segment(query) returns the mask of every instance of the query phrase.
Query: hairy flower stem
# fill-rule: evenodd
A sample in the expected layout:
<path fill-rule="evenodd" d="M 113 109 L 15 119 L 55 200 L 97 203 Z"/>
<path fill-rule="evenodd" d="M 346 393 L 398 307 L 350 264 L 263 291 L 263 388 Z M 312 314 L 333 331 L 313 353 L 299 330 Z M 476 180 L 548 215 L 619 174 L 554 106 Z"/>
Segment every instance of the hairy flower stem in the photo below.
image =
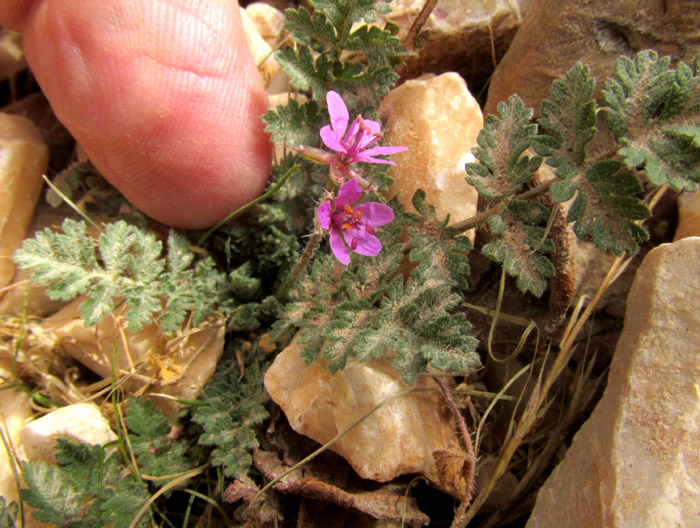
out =
<path fill-rule="evenodd" d="M 314 231 L 309 240 L 303 254 L 297 263 L 278 290 L 275 296 L 281 301 L 286 301 L 290 289 L 299 277 L 309 262 L 315 251 L 318 247 L 321 239 L 321 232 L 317 231 Z"/>
<path fill-rule="evenodd" d="M 468 467 L 468 473 L 465 477 L 466 482 L 466 492 L 460 503 L 455 519 L 461 518 L 464 514 L 471 498 L 473 492 L 474 478 L 476 459 L 473 445 L 464 419 L 451 394 L 449 389 L 440 378 L 435 377 L 434 380 L 441 391 L 455 419 L 462 441 L 466 456 Z"/>
<path fill-rule="evenodd" d="M 456 229 L 460 234 L 477 226 L 490 217 L 499 213 L 500 207 L 500 203 L 461 222 L 455 224 L 450 227 Z M 540 184 L 521 194 L 508 199 L 526 200 L 538 196 L 547 190 L 555 180 L 551 180 Z"/>

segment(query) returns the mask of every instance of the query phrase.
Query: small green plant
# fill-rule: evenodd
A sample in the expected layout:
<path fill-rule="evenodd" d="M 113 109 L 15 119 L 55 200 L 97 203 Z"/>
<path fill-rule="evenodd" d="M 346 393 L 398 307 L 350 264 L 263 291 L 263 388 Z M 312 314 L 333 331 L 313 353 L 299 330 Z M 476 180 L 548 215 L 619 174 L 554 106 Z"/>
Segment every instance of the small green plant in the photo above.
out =
<path fill-rule="evenodd" d="M 260 427 L 268 417 L 268 400 L 261 381 L 269 361 L 257 343 L 264 332 L 282 349 L 296 332 L 307 364 L 323 357 L 335 373 L 350 362 L 381 358 L 392 364 L 409 385 L 424 375 L 463 375 L 479 366 L 483 355 L 463 308 L 467 290 L 476 286 L 470 272 L 473 247 L 465 231 L 477 227 L 489 230 L 482 254 L 502 266 L 520 291 L 542 297 L 556 271 L 550 259 L 555 247 L 549 229 L 554 212 L 539 198 L 546 193 L 553 203 L 566 203 L 575 235 L 617 255 L 634 254 L 650 238 L 642 222 L 650 216 L 648 195 L 660 186 L 694 192 L 700 181 L 700 57 L 673 67 L 651 50 L 619 59 L 598 100 L 588 68 L 578 63 L 552 85 L 550 97 L 542 102 L 538 121 L 517 95 L 498 105 L 498 115 L 488 117 L 463 176 L 492 206 L 476 217 L 454 225 L 439 217 L 419 189 L 412 198 L 416 213 L 404 212 L 398 203 L 381 195 L 392 183 L 386 170 L 401 147 L 384 145 L 375 108 L 399 77 L 394 71 L 404 53 L 392 24 L 366 26 L 389 8 L 385 0 L 310 0 L 310 6 L 286 11 L 292 44 L 275 54 L 295 89 L 309 97 L 272 110 L 262 119 L 273 139 L 289 147 L 272 172 L 270 186 L 287 179 L 275 194 L 234 223 L 217 229 L 202 248 L 211 256 L 201 257 L 192 244 L 202 234 L 171 231 L 165 245 L 144 229 L 120 220 L 106 225 L 101 233 L 90 233 L 86 223 L 66 219 L 59 234 L 46 229 L 25 242 L 14 258 L 21 268 L 34 271 L 33 280 L 49 285 L 48 295 L 55 299 L 89 298 L 81 307 L 86 325 L 95 324 L 124 302 L 131 331 L 155 320 L 166 333 L 176 331 L 190 315 L 195 326 L 215 310 L 228 314 L 227 351 L 201 397 L 184 420 L 189 426 L 181 440 L 170 439 L 168 422 L 143 400 L 131 398 L 126 422 L 131 452 L 140 474 L 159 477 L 189 470 L 202 451 L 222 480 L 253 472 L 253 451 L 261 446 Z M 149 487 L 134 475 L 127 459 L 102 448 L 60 441 L 56 466 L 29 463 L 23 468 L 28 487 L 21 496 L 45 521 L 68 526 L 127 526 L 149 496 Z M 4 504 L 0 521 L 17 522 L 16 507 Z M 554 170 L 553 180 L 532 183 L 545 164 Z M 79 188 L 81 171 L 66 176 L 66 189 Z M 605 129 L 612 134 L 602 147 L 594 143 Z"/>

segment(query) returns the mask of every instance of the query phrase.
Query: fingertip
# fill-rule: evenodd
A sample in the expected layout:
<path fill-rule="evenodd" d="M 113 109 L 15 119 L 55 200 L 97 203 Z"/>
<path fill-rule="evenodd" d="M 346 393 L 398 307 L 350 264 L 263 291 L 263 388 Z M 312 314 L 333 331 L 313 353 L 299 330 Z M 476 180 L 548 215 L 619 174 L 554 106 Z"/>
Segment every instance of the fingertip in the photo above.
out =
<path fill-rule="evenodd" d="M 271 163 L 271 144 L 259 117 L 267 111 L 267 95 L 245 40 L 237 4 L 228 0 L 211 0 L 206 3 L 140 0 L 102 0 L 85 3 L 81 0 L 45 0 L 28 19 L 24 39 L 27 58 L 56 113 L 88 153 L 92 162 L 134 205 L 157 220 L 179 228 L 208 228 L 260 194 L 266 185 Z"/>

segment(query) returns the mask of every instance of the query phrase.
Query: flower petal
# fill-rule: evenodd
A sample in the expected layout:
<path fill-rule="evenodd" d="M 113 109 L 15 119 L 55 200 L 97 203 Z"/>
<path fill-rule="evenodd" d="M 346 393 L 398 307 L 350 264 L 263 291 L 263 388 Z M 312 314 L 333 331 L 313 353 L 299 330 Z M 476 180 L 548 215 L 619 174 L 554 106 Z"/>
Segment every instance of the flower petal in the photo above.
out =
<path fill-rule="evenodd" d="M 347 152 L 347 150 L 344 146 L 339 140 L 335 133 L 328 124 L 320 129 L 320 136 L 326 146 L 331 149 L 343 153 Z"/>
<path fill-rule="evenodd" d="M 338 139 L 341 140 L 346 131 L 349 119 L 348 111 L 346 106 L 340 95 L 334 91 L 328 91 L 326 98 L 332 127 L 335 134 Z"/>
<path fill-rule="evenodd" d="M 372 156 L 381 155 L 390 155 L 407 150 L 407 147 L 397 146 L 378 146 L 362 151 L 356 155 L 354 161 L 373 163 L 382 163 L 396 165 L 394 161 L 373 158 Z"/>
<path fill-rule="evenodd" d="M 340 230 L 334 229 L 330 233 L 330 246 L 334 254 L 338 259 L 341 263 L 347 266 L 350 260 L 350 251 L 343 238 L 343 236 Z"/>
<path fill-rule="evenodd" d="M 355 211 L 360 212 L 363 225 L 368 225 L 374 227 L 382 226 L 391 222 L 394 218 L 393 209 L 388 205 L 376 202 L 366 202 L 355 207 Z"/>
<path fill-rule="evenodd" d="M 357 230 L 352 230 L 352 235 L 358 243 L 354 251 L 359 254 L 367 256 L 376 256 L 381 251 L 382 247 L 381 243 L 377 237 L 363 231 Z"/>
<path fill-rule="evenodd" d="M 361 198 L 363 192 L 357 179 L 354 178 L 347 181 L 339 190 L 337 196 L 334 200 L 334 206 L 336 211 L 341 210 L 347 205 L 352 205 Z"/>
<path fill-rule="evenodd" d="M 319 207 L 317 211 L 317 216 L 320 224 L 323 229 L 329 230 L 331 223 L 332 207 L 330 201 L 324 201 Z"/>

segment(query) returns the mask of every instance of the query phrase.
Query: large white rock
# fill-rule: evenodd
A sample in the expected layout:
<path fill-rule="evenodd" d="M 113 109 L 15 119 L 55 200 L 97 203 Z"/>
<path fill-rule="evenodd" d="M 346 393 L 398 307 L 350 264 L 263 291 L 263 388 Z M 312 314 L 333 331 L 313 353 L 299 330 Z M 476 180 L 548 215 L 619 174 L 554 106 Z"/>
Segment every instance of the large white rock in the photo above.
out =
<path fill-rule="evenodd" d="M 452 224 L 470 217 L 476 213 L 478 196 L 476 189 L 466 183 L 465 163 L 474 160 L 471 150 L 476 144 L 476 138 L 483 125 L 483 117 L 478 104 L 469 91 L 464 80 L 457 73 L 446 73 L 439 76 L 428 74 L 393 89 L 381 103 L 379 113 L 386 126 L 385 144 L 395 146 L 405 146 L 408 150 L 392 155 L 391 159 L 398 164 L 388 172 L 394 180 L 392 188 L 386 193 L 390 196 L 397 194 L 405 209 L 414 210 L 410 202 L 416 189 L 425 189 L 428 202 L 435 206 L 438 217 L 450 216 Z"/>
<path fill-rule="evenodd" d="M 43 182 L 42 177 L 48 163 L 49 150 L 43 139 L 40 130 L 24 117 L 0 113 L 0 288 L 7 286 L 11 281 L 15 272 L 15 265 L 11 257 L 26 235 Z"/>
<path fill-rule="evenodd" d="M 28 461 L 43 461 L 47 463 L 55 463 L 55 444 L 59 437 L 68 437 L 74 440 L 93 445 L 102 445 L 118 439 L 116 435 L 111 429 L 108 422 L 102 415 L 97 405 L 90 403 L 84 403 L 65 406 L 57 409 L 26 425 L 20 432 L 21 443 Z"/>
<path fill-rule="evenodd" d="M 294 430 L 311 438 L 320 443 L 326 443 L 359 421 L 377 405 L 410 387 L 402 381 L 399 373 L 384 360 L 370 360 L 362 363 L 350 357 L 345 368 L 332 375 L 324 360 L 317 360 L 307 367 L 301 355 L 297 336 L 287 348 L 279 354 L 265 375 L 264 384 L 271 397 L 283 410 Z M 435 392 L 415 393 L 398 397 L 375 412 L 335 443 L 331 449 L 345 458 L 361 477 L 384 482 L 406 473 L 421 473 L 439 486 L 440 480 L 433 452 L 458 447 L 456 434 L 450 423 L 449 412 L 442 406 L 435 382 L 428 378 L 420 378 L 415 386 L 421 388 L 435 388 Z"/>
<path fill-rule="evenodd" d="M 691 237 L 655 248 L 647 256 L 638 271 L 629 296 L 624 327 L 611 365 L 605 394 L 588 420 L 575 437 L 564 459 L 541 489 L 527 528 L 641 528 L 700 527 L 700 348 L 700 237 Z"/>

